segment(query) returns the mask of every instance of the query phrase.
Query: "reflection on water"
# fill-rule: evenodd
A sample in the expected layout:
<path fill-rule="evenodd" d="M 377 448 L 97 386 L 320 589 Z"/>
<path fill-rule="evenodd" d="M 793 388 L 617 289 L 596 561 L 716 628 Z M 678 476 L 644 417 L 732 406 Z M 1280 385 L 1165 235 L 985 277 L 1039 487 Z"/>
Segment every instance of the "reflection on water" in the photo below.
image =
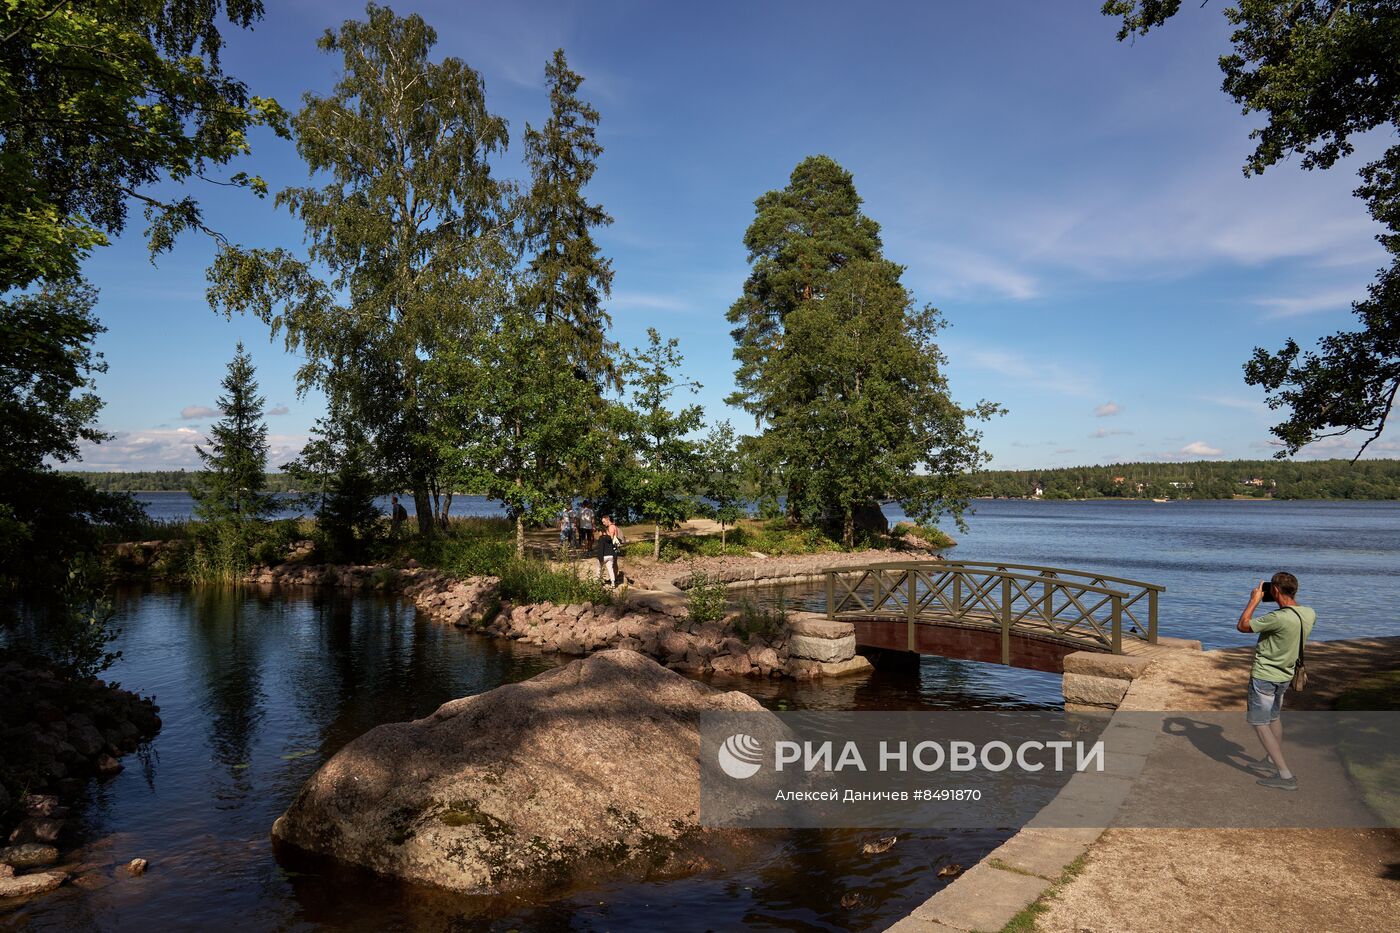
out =
<path fill-rule="evenodd" d="M 950 862 L 973 863 L 1005 837 L 1000 832 L 911 832 L 881 856 L 862 856 L 861 847 L 880 833 L 848 831 L 783 833 L 774 849 L 742 866 L 677 881 L 606 884 L 555 899 L 473 899 L 401 884 L 291 853 L 274 853 L 268 829 L 309 775 L 345 743 L 380 723 L 421 718 L 447 700 L 524 679 L 567 660 L 521 644 L 476 636 L 420 621 L 412 607 L 393 599 L 311 590 L 295 593 L 156 590 L 124 593 L 119 600 L 122 659 L 110 674 L 127 687 L 157 696 L 165 726 L 157 738 L 114 779 L 91 787 L 70 827 L 85 869 L 82 887 L 70 887 L 0 916 L 33 929 L 223 927 L 233 915 L 251 929 L 333 926 L 355 929 L 653 929 L 660 911 L 675 930 L 742 927 L 844 929 L 889 923 L 937 890 L 936 870 Z M 1058 677 L 929 658 L 919 672 L 881 673 L 829 686 L 737 679 L 715 685 L 749 691 L 772 709 L 883 709 L 1053 706 L 1060 702 Z M 119 869 L 135 856 L 151 860 L 151 872 L 138 880 Z M 846 894 L 860 895 L 855 907 L 840 906 Z"/>
<path fill-rule="evenodd" d="M 907 833 L 887 853 L 864 857 L 860 848 L 882 832 L 788 833 L 776 852 L 737 869 L 678 881 L 605 885 L 551 901 L 469 899 L 273 854 L 267 831 L 306 778 L 344 743 L 380 723 L 423 717 L 445 701 L 532 676 L 562 661 L 525 645 L 482 638 L 419 621 L 412 609 L 395 600 L 317 591 L 300 594 L 159 591 L 122 596 L 123 658 L 110 674 L 128 688 L 157 696 L 165 728 L 115 779 L 91 786 L 66 843 L 84 842 L 82 882 L 22 907 L 0 906 L 0 924 L 40 930 L 209 928 L 308 929 L 330 925 L 352 929 L 653 930 L 663 921 L 668 929 L 876 929 L 907 912 L 940 886 L 935 871 L 952 861 L 970 865 L 1005 836 L 995 832 Z M 1394 606 L 1400 602 L 1400 506 L 1395 503 L 1088 503 L 983 502 L 956 552 L 959 557 L 1083 568 L 1165 584 L 1162 632 L 1201 638 L 1208 646 L 1246 642 L 1232 627 L 1251 583 L 1283 565 L 1302 578 L 1304 600 L 1319 610 L 1319 638 L 1400 633 Z M 723 685 L 745 690 L 773 709 L 951 709 L 1053 707 L 1062 702 L 1058 676 L 926 657 L 916 672 L 884 673 L 830 685 L 739 679 Z M 151 872 L 133 880 L 118 867 L 136 856 L 151 860 Z M 862 896 L 854 908 L 840 906 L 847 894 Z"/>

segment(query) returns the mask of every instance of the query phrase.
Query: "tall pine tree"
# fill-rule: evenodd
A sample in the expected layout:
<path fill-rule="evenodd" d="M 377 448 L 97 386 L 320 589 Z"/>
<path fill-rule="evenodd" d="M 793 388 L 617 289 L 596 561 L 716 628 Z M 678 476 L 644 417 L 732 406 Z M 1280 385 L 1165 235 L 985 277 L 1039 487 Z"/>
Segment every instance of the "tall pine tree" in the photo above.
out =
<path fill-rule="evenodd" d="M 835 525 L 847 546 L 855 542 L 855 514 L 860 506 L 887 495 L 899 499 L 910 516 L 925 520 L 945 510 L 959 515 L 968 498 L 963 476 L 988 460 L 967 420 L 987 418 L 1001 409 L 985 401 L 965 410 L 952 402 L 941 369 L 943 358 L 933 339 L 942 321 L 932 308 L 917 309 L 900 279 L 904 268 L 883 258 L 877 223 L 865 216 L 850 173 L 823 155 L 799 163 L 787 188 L 765 194 L 755 202 L 756 215 L 744 238 L 753 265 L 741 298 L 730 308 L 739 388 L 728 400 L 750 411 L 764 431 L 751 446 L 768 496 L 785 495 L 789 517 Z"/>
<path fill-rule="evenodd" d="M 527 125 L 524 138 L 526 159 L 532 183 L 524 204 L 523 232 L 526 248 L 533 254 L 529 264 L 529 284 L 525 300 L 548 328 L 559 328 L 567 361 L 590 380 L 617 383 L 618 371 L 614 358 L 615 345 L 606 336 L 611 321 L 601 302 L 609 294 L 614 271 L 592 238 L 592 229 L 613 223 L 600 204 L 590 203 L 583 191 L 596 171 L 596 160 L 603 150 L 595 138 L 599 112 L 577 95 L 583 77 L 569 69 L 563 49 L 558 49 L 545 69 L 551 104 L 550 116 L 540 130 Z"/>
<path fill-rule="evenodd" d="M 195 449 L 205 466 L 193 490 L 197 516 L 204 521 L 245 523 L 263 518 L 273 510 L 272 499 L 264 493 L 268 452 L 267 429 L 263 417 L 264 396 L 259 395 L 253 364 L 240 340 L 222 383 L 224 394 L 217 403 L 223 417 L 209 428 L 208 449 L 197 445 Z"/>

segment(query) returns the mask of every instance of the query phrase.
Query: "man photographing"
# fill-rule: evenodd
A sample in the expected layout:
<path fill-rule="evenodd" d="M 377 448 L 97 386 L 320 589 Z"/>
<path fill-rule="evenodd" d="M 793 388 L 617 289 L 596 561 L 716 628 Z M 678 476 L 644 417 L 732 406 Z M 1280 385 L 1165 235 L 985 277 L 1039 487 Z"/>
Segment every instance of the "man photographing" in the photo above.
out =
<path fill-rule="evenodd" d="M 1248 689 L 1247 722 L 1254 726 L 1271 765 L 1263 768 L 1265 775 L 1256 782 L 1262 786 L 1286 790 L 1297 790 L 1297 781 L 1287 764 L 1282 751 L 1282 726 L 1280 716 L 1284 696 L 1292 680 L 1305 642 L 1316 621 L 1314 609 L 1296 604 L 1298 582 L 1294 574 L 1280 572 L 1255 587 L 1237 625 L 1238 631 L 1258 634 Z M 1253 614 L 1261 602 L 1275 602 L 1280 607 L 1256 619 Z"/>

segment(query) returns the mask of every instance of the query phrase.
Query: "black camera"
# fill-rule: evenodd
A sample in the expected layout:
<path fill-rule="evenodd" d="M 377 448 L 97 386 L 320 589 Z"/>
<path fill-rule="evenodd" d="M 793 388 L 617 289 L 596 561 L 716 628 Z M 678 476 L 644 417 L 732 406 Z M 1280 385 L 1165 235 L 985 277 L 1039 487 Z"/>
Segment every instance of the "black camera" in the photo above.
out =
<path fill-rule="evenodd" d="M 1275 585 L 1270 581 L 1262 581 L 1260 586 L 1262 593 L 1261 602 L 1277 602 L 1277 595 Z"/>

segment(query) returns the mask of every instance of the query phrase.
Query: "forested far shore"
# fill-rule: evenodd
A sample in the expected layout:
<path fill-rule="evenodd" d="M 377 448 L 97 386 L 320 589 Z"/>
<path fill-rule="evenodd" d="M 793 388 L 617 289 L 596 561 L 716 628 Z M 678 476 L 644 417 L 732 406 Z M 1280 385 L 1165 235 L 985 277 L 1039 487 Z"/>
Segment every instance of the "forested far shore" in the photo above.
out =
<path fill-rule="evenodd" d="M 196 483 L 201 471 L 172 470 L 168 471 L 107 472 L 87 471 L 61 471 L 65 474 L 80 478 L 96 489 L 109 492 L 164 492 L 179 491 L 190 492 Z M 277 493 L 303 492 L 292 476 L 286 473 L 275 472 L 266 474 L 265 491 Z"/>
<path fill-rule="evenodd" d="M 1111 465 L 1011 471 L 988 470 L 974 476 L 974 496 L 1062 499 L 1102 498 L 1185 499 L 1275 498 L 1279 499 L 1400 500 L 1400 459 L 1290 461 L 1256 460 L 1121 463 Z"/>

